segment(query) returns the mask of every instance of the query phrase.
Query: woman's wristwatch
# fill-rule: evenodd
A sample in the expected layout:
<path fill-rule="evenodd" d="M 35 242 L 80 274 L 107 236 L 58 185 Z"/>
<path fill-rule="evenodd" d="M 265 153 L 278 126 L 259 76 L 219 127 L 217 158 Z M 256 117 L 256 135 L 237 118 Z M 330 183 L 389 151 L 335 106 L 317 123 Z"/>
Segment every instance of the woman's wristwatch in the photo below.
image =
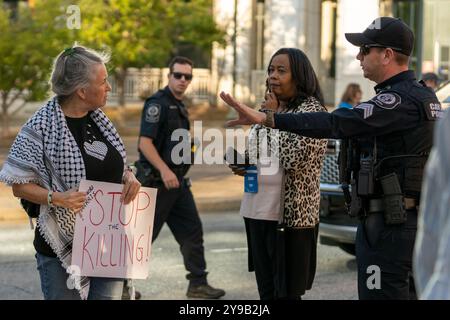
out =
<path fill-rule="evenodd" d="M 273 128 L 274 126 L 274 117 L 275 111 L 270 109 L 260 109 L 260 111 L 265 113 L 266 114 L 266 118 L 261 124 L 267 127 Z"/>
<path fill-rule="evenodd" d="M 49 192 L 48 190 L 47 199 L 47 205 L 51 208 L 55 207 L 53 203 L 53 192 L 51 189 Z"/>

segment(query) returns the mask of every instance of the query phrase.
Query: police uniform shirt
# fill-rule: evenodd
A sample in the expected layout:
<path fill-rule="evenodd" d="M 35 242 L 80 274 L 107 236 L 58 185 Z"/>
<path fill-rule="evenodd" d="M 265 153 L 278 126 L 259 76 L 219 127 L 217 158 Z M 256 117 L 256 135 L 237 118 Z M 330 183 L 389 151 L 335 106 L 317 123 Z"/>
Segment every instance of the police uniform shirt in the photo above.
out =
<path fill-rule="evenodd" d="M 298 114 L 274 114 L 275 128 L 289 131 L 313 138 L 334 138 L 369 137 L 385 135 L 397 131 L 401 131 L 415 128 L 421 120 L 435 121 L 442 116 L 441 106 L 432 90 L 415 81 L 414 71 L 405 71 L 379 84 L 375 88 L 377 95 L 373 98 L 356 106 L 352 109 L 339 108 L 331 113 L 322 112 Z M 414 92 L 420 92 L 420 97 L 414 97 Z"/>
<path fill-rule="evenodd" d="M 168 87 L 163 88 L 149 98 L 145 102 L 141 118 L 140 136 L 151 138 L 161 158 L 171 167 L 174 165 L 171 162 L 171 151 L 180 141 L 172 141 L 171 138 L 173 131 L 180 128 L 189 131 L 189 122 L 187 110 L 181 100 L 176 99 Z M 140 151 L 140 161 L 149 162 Z"/>
<path fill-rule="evenodd" d="M 377 85 L 375 89 L 377 95 L 370 100 L 362 103 L 351 109 L 338 109 L 331 113 L 278 114 L 274 116 L 275 127 L 282 130 L 286 130 L 310 137 L 317 138 L 351 138 L 357 141 L 360 149 L 359 154 L 362 157 L 372 156 L 378 165 L 376 177 L 380 177 L 393 172 L 397 174 L 405 197 L 419 199 L 423 167 L 433 142 L 433 129 L 435 121 L 442 116 L 441 106 L 435 94 L 431 89 L 416 81 L 413 71 L 404 71 Z M 380 193 L 378 185 L 375 194 Z"/>

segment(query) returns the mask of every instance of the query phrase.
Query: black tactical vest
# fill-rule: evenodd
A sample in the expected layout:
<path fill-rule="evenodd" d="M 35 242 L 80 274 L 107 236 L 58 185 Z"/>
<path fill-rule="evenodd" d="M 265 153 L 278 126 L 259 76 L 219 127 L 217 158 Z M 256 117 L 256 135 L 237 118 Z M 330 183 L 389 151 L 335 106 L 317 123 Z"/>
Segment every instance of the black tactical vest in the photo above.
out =
<path fill-rule="evenodd" d="M 178 164 L 174 164 L 172 160 L 172 151 L 178 144 L 182 142 L 189 145 L 185 148 L 189 150 L 189 158 L 190 156 L 190 140 L 180 137 L 178 140 L 172 141 L 172 135 L 176 129 L 184 129 L 188 132 L 190 128 L 190 125 L 188 117 L 188 113 L 183 103 L 174 98 L 167 86 L 166 88 L 158 91 L 153 97 L 157 103 L 159 103 L 165 110 L 167 117 L 164 117 L 163 122 L 161 127 L 162 133 L 159 138 L 155 142 L 155 146 L 162 159 L 174 172 L 178 176 L 184 176 L 190 167 L 190 163 Z"/>
<path fill-rule="evenodd" d="M 432 146 L 434 126 L 437 117 L 432 114 L 433 110 L 430 110 L 430 105 L 436 104 L 439 105 L 439 102 L 431 89 L 414 80 L 415 81 L 402 81 L 394 84 L 389 87 L 389 92 L 395 92 L 401 96 L 403 103 L 402 107 L 407 106 L 406 113 L 410 107 L 412 111 L 419 110 L 420 118 L 418 125 L 412 129 L 398 131 L 388 134 L 360 141 L 359 145 L 361 154 L 368 154 L 374 156 L 375 166 L 374 174 L 375 182 L 375 197 L 382 196 L 381 187 L 378 178 L 394 172 L 398 176 L 401 188 L 405 197 L 413 198 L 419 201 L 424 167 Z"/>

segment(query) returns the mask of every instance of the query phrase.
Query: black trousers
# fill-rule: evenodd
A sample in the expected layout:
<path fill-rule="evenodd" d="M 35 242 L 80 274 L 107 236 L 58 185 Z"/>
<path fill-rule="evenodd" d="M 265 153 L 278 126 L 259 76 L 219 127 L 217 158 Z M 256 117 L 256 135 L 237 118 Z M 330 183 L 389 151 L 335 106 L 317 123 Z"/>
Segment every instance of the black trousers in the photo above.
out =
<path fill-rule="evenodd" d="M 311 289 L 316 270 L 316 252 L 317 244 L 318 226 L 311 228 L 298 229 L 294 228 L 285 228 L 284 240 L 282 245 L 277 237 L 277 221 L 272 221 L 244 218 L 246 228 L 249 257 L 249 271 L 255 271 L 255 275 L 257 283 L 260 300 L 288 299 L 293 300 L 301 299 L 306 290 Z M 277 281 L 285 281 L 286 291 L 281 297 L 277 287 Z M 285 246 L 282 254 L 280 245 Z M 279 260 L 285 260 L 280 265 Z"/>
<path fill-rule="evenodd" d="M 199 285 L 207 283 L 206 261 L 204 256 L 203 233 L 201 221 L 190 188 L 184 179 L 179 188 L 167 190 L 164 186 L 158 186 L 152 241 L 156 240 L 165 222 L 167 224 L 179 245 L 183 258 L 185 267 L 189 273 L 185 276 L 190 282 L 191 285 Z"/>
<path fill-rule="evenodd" d="M 271 300 L 275 299 L 276 265 L 276 229 L 278 222 L 276 221 L 261 220 L 244 218 L 246 229 L 248 249 L 248 259 L 249 271 L 255 271 L 255 276 L 259 294 L 261 300 Z"/>
<path fill-rule="evenodd" d="M 356 253 L 358 268 L 358 289 L 359 299 L 363 300 L 374 299 L 378 300 L 391 299 L 401 300 L 416 299 L 416 295 L 412 273 L 412 262 L 414 246 L 417 228 L 417 210 L 407 210 L 407 222 L 399 225 L 385 225 L 384 220 L 383 213 L 370 214 L 368 217 L 364 218 L 358 226 L 356 241 Z"/>

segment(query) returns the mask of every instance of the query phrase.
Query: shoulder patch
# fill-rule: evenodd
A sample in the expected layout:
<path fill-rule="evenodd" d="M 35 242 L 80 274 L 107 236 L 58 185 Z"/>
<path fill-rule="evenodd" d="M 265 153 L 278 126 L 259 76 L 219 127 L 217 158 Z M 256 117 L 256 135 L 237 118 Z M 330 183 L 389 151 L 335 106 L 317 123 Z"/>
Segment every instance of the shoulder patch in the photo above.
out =
<path fill-rule="evenodd" d="M 366 103 L 362 103 L 354 107 L 354 109 L 361 109 L 364 111 L 363 118 L 365 119 L 371 116 L 373 112 L 374 105 L 370 103 L 364 102 Z"/>
<path fill-rule="evenodd" d="M 389 110 L 393 109 L 398 106 L 401 102 L 401 98 L 397 93 L 389 92 L 387 93 L 381 93 L 375 96 L 371 101 L 381 108 Z"/>
<path fill-rule="evenodd" d="M 444 111 L 442 110 L 441 105 L 438 101 L 433 100 L 431 101 L 425 101 L 423 104 L 426 112 L 427 118 L 427 119 L 432 121 L 437 120 L 443 118 Z"/>
<path fill-rule="evenodd" d="M 150 104 L 146 111 L 145 118 L 146 122 L 152 123 L 156 123 L 159 122 L 160 115 L 161 111 L 161 106 L 158 104 Z"/>

